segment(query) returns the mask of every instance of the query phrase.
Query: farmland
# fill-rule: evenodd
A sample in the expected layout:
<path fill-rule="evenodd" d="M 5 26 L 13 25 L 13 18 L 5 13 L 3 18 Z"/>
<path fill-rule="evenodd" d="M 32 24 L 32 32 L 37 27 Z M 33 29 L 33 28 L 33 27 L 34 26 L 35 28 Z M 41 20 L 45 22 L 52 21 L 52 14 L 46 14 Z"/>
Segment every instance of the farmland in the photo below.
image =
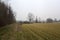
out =
<path fill-rule="evenodd" d="M 17 24 L 13 24 L 9 25 L 4 28 L 0 28 L 0 40 L 60 40 L 60 23 L 34 23 L 32 24 L 22 24 L 24 25 Z"/>

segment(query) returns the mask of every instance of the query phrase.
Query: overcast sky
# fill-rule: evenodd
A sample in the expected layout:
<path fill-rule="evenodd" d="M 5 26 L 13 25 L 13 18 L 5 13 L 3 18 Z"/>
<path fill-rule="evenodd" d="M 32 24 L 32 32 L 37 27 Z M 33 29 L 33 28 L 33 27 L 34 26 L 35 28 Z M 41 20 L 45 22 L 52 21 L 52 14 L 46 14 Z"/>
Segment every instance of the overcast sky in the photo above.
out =
<path fill-rule="evenodd" d="M 27 20 L 27 16 L 29 12 L 35 15 L 36 16 L 37 16 L 44 20 L 47 18 L 55 18 L 60 19 L 60 0 L 10 0 L 10 4 L 12 8 L 16 13 L 16 19 L 19 20 Z"/>

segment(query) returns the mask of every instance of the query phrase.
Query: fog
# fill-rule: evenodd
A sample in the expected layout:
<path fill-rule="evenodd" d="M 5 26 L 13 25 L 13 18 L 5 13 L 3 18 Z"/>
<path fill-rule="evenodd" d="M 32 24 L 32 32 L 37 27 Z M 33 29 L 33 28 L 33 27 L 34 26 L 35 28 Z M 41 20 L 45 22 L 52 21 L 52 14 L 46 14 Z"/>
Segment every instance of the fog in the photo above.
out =
<path fill-rule="evenodd" d="M 27 20 L 27 16 L 29 12 L 30 13 L 34 14 L 34 16 L 38 16 L 39 17 L 43 20 L 45 20 L 47 18 L 53 18 L 51 19 L 57 18 L 59 21 L 60 17 L 60 0 L 10 0 L 9 3 L 11 6 L 14 12 L 16 12 L 15 16 L 16 14 L 16 20 Z"/>

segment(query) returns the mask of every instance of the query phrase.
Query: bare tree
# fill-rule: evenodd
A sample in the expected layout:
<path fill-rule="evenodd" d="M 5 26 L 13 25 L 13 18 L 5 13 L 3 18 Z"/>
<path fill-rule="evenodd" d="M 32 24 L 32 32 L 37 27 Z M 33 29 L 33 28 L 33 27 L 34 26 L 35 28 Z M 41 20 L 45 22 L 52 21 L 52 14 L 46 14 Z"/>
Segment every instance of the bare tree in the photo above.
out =
<path fill-rule="evenodd" d="M 38 19 L 36 15 L 36 21 L 34 22 L 38 23 Z"/>
<path fill-rule="evenodd" d="M 29 22 L 33 22 L 34 20 L 34 16 L 31 12 L 30 14 L 29 12 L 28 17 Z"/>

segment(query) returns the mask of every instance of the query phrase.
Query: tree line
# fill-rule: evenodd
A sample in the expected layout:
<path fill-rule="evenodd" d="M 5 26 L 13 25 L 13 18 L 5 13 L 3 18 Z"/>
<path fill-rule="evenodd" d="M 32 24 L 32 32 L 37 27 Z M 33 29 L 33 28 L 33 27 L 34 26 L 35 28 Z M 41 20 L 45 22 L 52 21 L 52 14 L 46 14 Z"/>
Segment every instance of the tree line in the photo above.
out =
<path fill-rule="evenodd" d="M 15 18 L 15 17 L 12 10 L 10 6 L 6 5 L 5 3 L 0 1 L 0 27 L 6 25 L 13 23 L 16 21 Z"/>
<path fill-rule="evenodd" d="M 46 21 L 41 21 L 40 17 L 39 17 L 39 20 L 38 17 L 36 16 L 36 18 L 34 18 L 34 15 L 31 13 L 28 14 L 28 20 L 29 22 L 35 22 L 35 23 L 53 23 L 53 22 L 60 22 L 60 20 L 57 20 L 56 17 L 54 21 L 52 18 L 47 18 Z M 35 20 L 34 20 L 35 19 Z"/>
<path fill-rule="evenodd" d="M 60 20 L 57 20 L 55 17 L 54 21 L 52 18 L 47 18 L 46 20 L 42 21 L 40 17 L 38 19 L 37 15 L 36 18 L 32 13 L 28 13 L 28 16 L 27 14 L 28 21 L 19 21 L 19 23 L 26 23 L 24 24 L 29 23 L 27 24 L 34 23 L 53 23 L 60 22 Z"/>

